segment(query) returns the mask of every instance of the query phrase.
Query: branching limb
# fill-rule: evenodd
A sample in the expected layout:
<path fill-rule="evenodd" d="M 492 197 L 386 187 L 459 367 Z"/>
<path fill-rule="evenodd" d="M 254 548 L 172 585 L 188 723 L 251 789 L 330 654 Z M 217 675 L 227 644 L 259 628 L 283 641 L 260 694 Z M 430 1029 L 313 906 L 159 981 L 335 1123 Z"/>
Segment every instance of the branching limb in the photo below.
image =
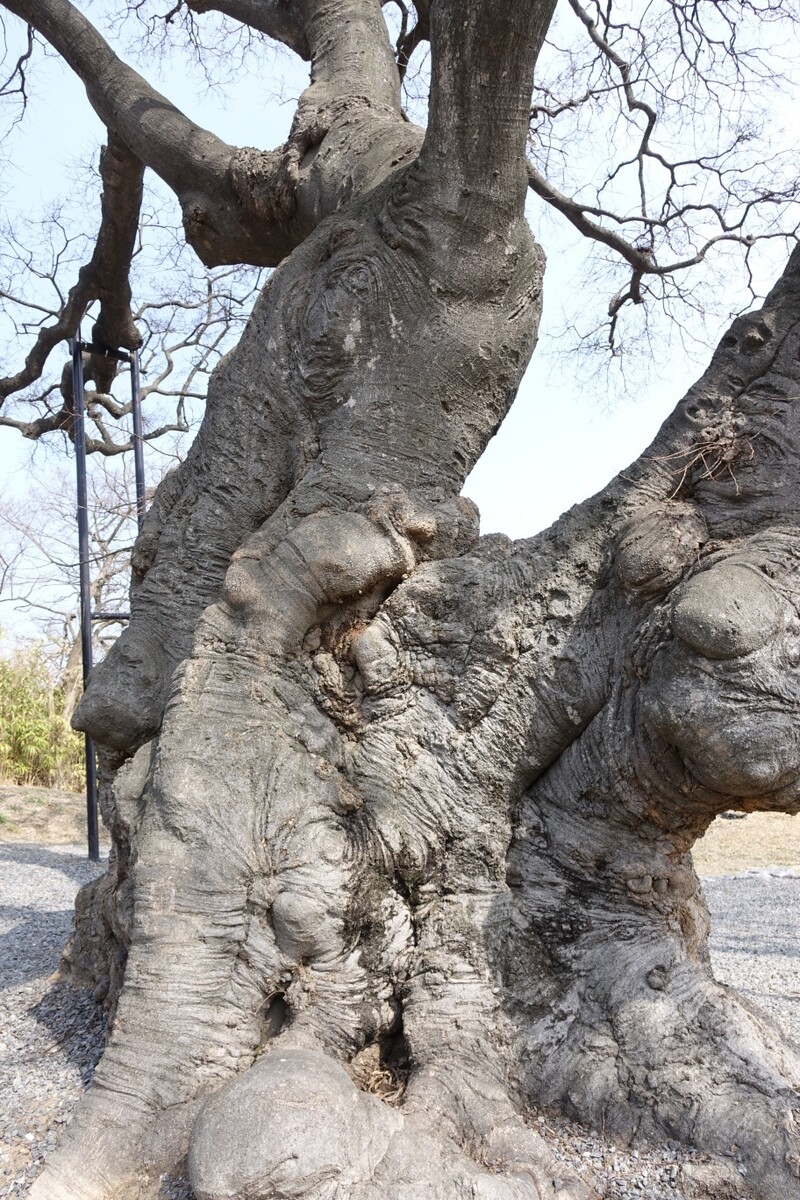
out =
<path fill-rule="evenodd" d="M 583 204 L 563 193 L 548 180 L 529 160 L 527 166 L 529 187 L 552 208 L 559 212 L 584 236 L 614 251 L 633 268 L 628 281 L 609 301 L 608 314 L 610 321 L 608 328 L 609 345 L 614 348 L 616 321 L 619 313 L 627 303 L 641 304 L 646 300 L 642 282 L 646 276 L 673 277 L 703 262 L 712 249 L 722 243 L 737 243 L 749 251 L 757 241 L 776 236 L 775 232 L 761 235 L 747 234 L 744 229 L 745 223 L 752 210 L 759 205 L 785 203 L 792 198 L 787 195 L 764 195 L 744 205 L 741 215 L 735 220 L 729 221 L 721 209 L 710 205 L 703 206 L 704 210 L 713 214 L 721 227 L 721 232 L 701 240 L 699 247 L 694 253 L 662 263 L 658 261 L 655 252 L 648 247 L 653 244 L 656 229 L 668 233 L 669 226 L 677 220 L 684 222 L 698 206 L 686 205 L 661 220 L 648 219 L 647 245 L 627 239 L 620 233 L 591 218 L 595 215 L 623 224 L 629 219 L 604 209 Z M 786 238 L 796 236 L 798 225 L 796 221 L 777 235 Z"/>
<path fill-rule="evenodd" d="M 100 228 L 90 261 L 83 268 L 53 324 L 42 326 L 22 370 L 0 381 L 0 405 L 12 394 L 29 387 L 41 378 L 51 351 L 65 339 L 75 335 L 88 306 L 95 300 L 100 300 L 100 312 L 93 332 L 96 339 L 110 346 L 134 349 L 142 343 L 130 309 L 131 294 L 129 276 L 138 226 L 142 195 L 143 166 L 117 138 L 110 134 L 108 145 L 101 151 L 100 172 L 103 185 Z M 49 432 L 62 429 L 71 435 L 73 424 L 73 401 L 69 371 L 65 368 L 61 383 L 61 405 L 32 421 L 6 415 L 0 416 L 0 424 L 18 429 L 25 437 L 35 440 Z M 105 359 L 94 355 L 88 368 L 100 391 L 108 391 L 114 374 Z M 44 403 L 55 388 L 53 384 L 37 398 Z"/>
<path fill-rule="evenodd" d="M 379 0 L 342 0 L 334 7 L 322 0 L 304 0 L 305 29 L 310 48 L 312 85 L 300 105 L 314 99 L 315 92 L 324 89 L 330 97 L 336 96 L 340 101 L 355 96 L 373 107 L 383 106 L 398 117 L 400 110 L 399 80 Z"/>
<path fill-rule="evenodd" d="M 179 194 L 189 188 L 199 190 L 216 189 L 226 173 L 231 150 L 224 142 L 198 127 L 147 83 L 138 73 L 121 61 L 98 31 L 69 0 L 4 0 L 5 7 L 38 30 L 59 53 L 84 83 L 89 100 L 102 121 L 123 139 L 132 152 L 161 176 Z"/>
<path fill-rule="evenodd" d="M 277 0 L 184 0 L 192 13 L 220 12 L 290 47 L 312 65 L 312 87 L 301 102 L 301 108 L 314 98 L 315 85 L 329 88 L 340 100 L 350 95 L 397 110 L 399 103 L 399 83 L 387 34 L 378 0 L 344 0 L 335 6 L 316 0 L 296 0 L 292 3 Z"/>
<path fill-rule="evenodd" d="M 405 78 L 409 63 L 417 48 L 425 41 L 430 41 L 430 7 L 429 0 L 417 0 L 413 6 L 416 12 L 416 23 L 409 29 L 409 10 L 404 0 L 391 0 L 401 10 L 401 24 L 398 38 L 395 47 L 395 55 L 401 83 Z"/>
<path fill-rule="evenodd" d="M 95 327 L 94 339 L 113 345 L 132 346 L 124 338 L 126 321 L 141 344 L 139 358 L 142 400 L 145 416 L 144 440 L 155 441 L 165 433 L 185 433 L 196 414 L 196 402 L 204 402 L 208 376 L 243 326 L 264 283 L 264 273 L 237 266 L 210 273 L 199 268 L 174 231 L 169 229 L 159 206 L 153 212 L 147 204 L 132 261 L 132 285 L 139 294 L 151 284 L 149 262 L 176 259 L 155 295 L 144 291 L 146 299 L 127 315 L 122 305 L 114 327 Z M 43 238 L 35 222 L 22 228 L 17 239 L 9 238 L 5 269 L 7 286 L 0 294 L 5 316 L 13 324 L 16 336 L 8 345 L 11 352 L 18 340 L 54 325 L 60 330 L 66 290 L 61 279 L 73 270 L 77 241 L 65 240 L 54 253 L 52 238 L 61 231 L 61 211 L 45 223 Z M 72 384 L 70 367 L 59 362 L 55 378 L 51 356 L 40 372 L 40 379 L 9 398 L 0 421 L 33 441 L 60 429 L 69 435 L 72 428 Z M 111 457 L 131 448 L 128 418 L 132 406 L 126 377 L 111 392 L 111 378 L 104 378 L 95 360 L 86 355 L 84 363 L 88 425 L 87 450 Z M 33 276 L 45 286 L 32 300 L 19 295 L 18 277 Z M 99 367 L 105 369 L 108 359 L 100 358 Z M 75 331 L 77 324 L 62 334 L 66 336 Z M 94 303 L 88 312 L 96 315 Z"/>
<path fill-rule="evenodd" d="M 42 328 L 32 349 L 27 356 L 24 367 L 12 375 L 0 380 L 0 404 L 13 393 L 28 387 L 41 377 L 49 354 L 58 343 L 73 335 L 91 299 L 91 288 L 88 281 L 88 265 L 82 271 L 77 282 L 70 292 L 66 303 L 54 324 Z M 7 423 L 7 419 L 0 417 L 0 423 Z"/>
<path fill-rule="evenodd" d="M 27 439 L 37 441 L 46 434 L 62 430 L 68 432 L 72 430 L 73 416 L 72 409 L 63 404 L 58 410 L 30 421 L 25 421 L 19 418 L 0 416 L 0 426 L 16 429 Z M 102 434 L 101 438 L 87 437 L 86 442 L 87 453 L 99 453 L 109 458 L 132 450 L 134 445 L 132 437 L 122 440 L 117 440 L 104 425 L 101 419 L 95 416 L 95 423 Z M 142 440 L 146 442 L 157 441 L 169 433 L 187 433 L 188 427 L 185 421 L 167 422 L 143 433 Z"/>
<path fill-rule="evenodd" d="M 212 11 L 217 11 L 263 33 L 289 47 L 306 61 L 312 56 L 306 35 L 301 5 L 278 0 L 186 0 L 187 7 L 194 13 L 200 14 Z"/>
<path fill-rule="evenodd" d="M 645 157 L 650 154 L 650 141 L 657 119 L 655 108 L 638 98 L 633 88 L 630 64 L 621 56 L 601 33 L 596 23 L 577 0 L 568 0 L 571 8 L 586 29 L 592 42 L 619 74 L 627 107 L 631 114 L 642 114 L 645 119 L 645 127 L 641 137 L 639 147 L 635 157 L 638 164 L 638 180 L 640 209 L 643 217 L 647 215 L 648 201 L 645 180 Z"/>
<path fill-rule="evenodd" d="M 28 88 L 27 69 L 33 54 L 34 40 L 34 30 L 29 24 L 26 31 L 26 48 L 19 56 L 10 74 L 0 85 L 0 98 L 7 98 L 13 96 L 19 96 L 20 109 L 15 124 L 19 121 L 26 110 L 29 96 Z"/>
<path fill-rule="evenodd" d="M 197 126 L 137 73 L 118 58 L 94 26 L 67 0 L 9 0 L 5 7 L 34 26 L 61 55 L 84 83 L 90 103 L 109 130 L 117 135 L 137 158 L 156 172 L 178 196 L 183 208 L 187 239 L 205 263 L 236 262 L 273 263 L 280 260 L 297 242 L 288 238 L 277 216 L 293 206 L 279 188 L 283 165 L 279 155 L 259 154 L 259 177 L 262 190 L 270 190 L 273 200 L 269 211 L 275 224 L 263 225 L 264 207 L 254 218 L 237 193 L 231 169 L 235 151 L 215 135 Z"/>
<path fill-rule="evenodd" d="M 82 269 L 54 323 L 42 327 L 22 369 L 0 381 L 0 407 L 9 396 L 30 386 L 40 379 L 51 351 L 66 338 L 74 336 L 89 304 L 100 299 L 100 313 L 93 334 L 107 345 L 135 349 L 141 341 L 131 316 L 129 274 L 138 224 L 142 193 L 143 165 L 112 134 L 100 157 L 100 172 L 103 185 L 100 228 L 91 259 Z M 57 416 L 53 413 L 49 428 L 71 428 L 71 397 Z M 108 368 L 103 364 L 92 364 L 101 384 L 111 383 L 105 377 Z M 25 436 L 41 436 L 32 432 Z"/>
<path fill-rule="evenodd" d="M 277 151 L 237 150 L 206 130 L 200 128 L 115 55 L 102 36 L 68 0 L 10 0 L 6 7 L 36 28 L 62 56 L 83 81 L 90 101 L 104 123 L 177 194 L 183 208 L 186 239 L 207 266 L 233 263 L 275 266 L 302 241 L 318 222 L 356 192 L 370 189 L 418 148 L 418 135 L 402 121 L 397 72 L 378 0 L 351 0 L 335 8 L 309 0 L 305 7 L 305 28 L 312 60 L 312 82 L 300 102 L 289 142 Z M 325 156 L 316 153 L 327 138 Z"/>
<path fill-rule="evenodd" d="M 602 226 L 588 216 L 589 208 L 566 195 L 557 188 L 528 161 L 527 170 L 529 187 L 542 199 L 566 217 L 580 233 L 614 250 L 639 273 L 648 273 L 656 269 L 650 253 L 640 249 L 619 234 Z"/>
<path fill-rule="evenodd" d="M 627 281 L 614 287 L 603 329 L 614 353 L 619 353 L 618 317 L 628 304 L 641 304 L 654 297 L 666 307 L 670 295 L 691 306 L 693 285 L 677 278 L 702 263 L 720 243 L 739 243 L 746 252 L 756 243 L 778 235 L 789 241 L 796 235 L 798 186 L 792 161 L 774 145 L 774 116 L 765 99 L 771 86 L 778 93 L 783 82 L 772 66 L 767 80 L 761 47 L 764 21 L 788 18 L 782 7 L 736 0 L 736 17 L 659 1 L 633 24 L 613 5 L 589 0 L 570 0 L 570 9 L 580 23 L 585 46 L 570 41 L 566 48 L 549 45 L 548 75 L 537 83 L 531 117 L 529 186 L 546 203 L 567 218 L 577 231 L 620 256 L 632 269 Z M 577 160 L 584 137 L 593 149 L 605 138 L 611 148 L 610 160 L 596 180 L 558 183 L 559 163 Z M 676 138 L 693 150 L 678 159 L 672 150 Z M 648 277 L 662 280 L 658 287 L 646 287 Z"/>

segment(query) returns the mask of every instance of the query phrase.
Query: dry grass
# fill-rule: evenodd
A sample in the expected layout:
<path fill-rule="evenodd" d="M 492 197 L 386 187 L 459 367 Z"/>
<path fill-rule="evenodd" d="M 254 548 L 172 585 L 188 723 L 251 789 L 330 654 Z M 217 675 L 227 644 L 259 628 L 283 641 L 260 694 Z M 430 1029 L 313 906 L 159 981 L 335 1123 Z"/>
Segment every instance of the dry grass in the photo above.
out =
<path fill-rule="evenodd" d="M 29 785 L 18 785 L 0 782 L 0 841 L 25 842 L 44 844 L 65 844 L 80 843 L 86 840 L 86 796 L 70 792 Z"/>
<path fill-rule="evenodd" d="M 348 1069 L 354 1081 L 361 1089 L 374 1095 L 390 1105 L 397 1105 L 401 1102 L 405 1092 L 408 1075 L 407 1065 L 388 1063 L 381 1060 L 380 1049 L 373 1043 L 360 1051 L 350 1063 Z"/>
<path fill-rule="evenodd" d="M 716 818 L 707 833 L 694 847 L 693 858 L 699 875 L 714 876 L 773 866 L 800 867 L 800 815 L 792 816 L 781 813 L 753 813 L 739 819 Z"/>

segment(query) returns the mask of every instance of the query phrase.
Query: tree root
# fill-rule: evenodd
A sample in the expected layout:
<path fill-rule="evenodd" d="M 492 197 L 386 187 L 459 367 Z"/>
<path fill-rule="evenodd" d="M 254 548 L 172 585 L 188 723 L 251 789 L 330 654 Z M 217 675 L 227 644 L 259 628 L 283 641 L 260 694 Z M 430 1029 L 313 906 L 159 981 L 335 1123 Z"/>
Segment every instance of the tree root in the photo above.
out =
<path fill-rule="evenodd" d="M 490 1165 L 475 1162 L 446 1137 L 431 1134 L 431 1123 L 388 1107 L 366 1093 L 358 1091 L 346 1072 L 323 1054 L 277 1047 L 246 1073 L 208 1100 L 193 1129 L 189 1155 L 190 1178 L 197 1200 L 226 1200 L 243 1195 L 252 1200 L 271 1200 L 277 1196 L 311 1200 L 418 1200 L 423 1195 L 435 1200 L 590 1200 L 592 1193 L 585 1186 L 563 1178 L 543 1178 L 542 1162 L 553 1165 L 545 1146 L 531 1132 L 522 1162 L 501 1163 L 499 1154 Z M 499 1138 L 503 1150 L 513 1149 L 508 1138 Z M 518 1135 L 514 1149 L 527 1140 Z"/>

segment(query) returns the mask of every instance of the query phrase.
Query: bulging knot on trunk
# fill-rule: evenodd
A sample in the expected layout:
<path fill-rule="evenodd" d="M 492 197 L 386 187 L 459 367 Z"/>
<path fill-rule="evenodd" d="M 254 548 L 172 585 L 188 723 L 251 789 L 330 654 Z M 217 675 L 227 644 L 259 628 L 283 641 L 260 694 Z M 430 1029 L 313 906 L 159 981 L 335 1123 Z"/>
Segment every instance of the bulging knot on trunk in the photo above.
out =
<path fill-rule="evenodd" d="M 394 1110 L 374 1096 L 358 1090 L 346 1071 L 326 1056 L 310 1050 L 287 1049 L 270 1054 L 208 1101 L 193 1127 L 188 1166 L 194 1194 L 199 1200 L 230 1200 L 231 1196 L 265 1200 L 275 1197 L 345 1197 L 349 1200 L 370 1200 L 377 1196 L 447 1196 L 449 1200 L 540 1200 L 546 1194 L 557 1200 L 597 1200 L 591 1187 L 573 1178 L 551 1179 L 545 1186 L 525 1170 L 525 1144 L 515 1146 L 521 1160 L 517 1173 L 504 1174 L 475 1162 L 427 1121 Z"/>
<path fill-rule="evenodd" d="M 708 539 L 708 532 L 701 513 L 693 504 L 673 501 L 660 505 L 654 505 L 642 511 L 623 533 L 617 546 L 614 558 L 615 571 L 626 592 L 643 597 L 663 595 L 680 581 L 687 569 L 696 563 L 702 546 Z"/>
<path fill-rule="evenodd" d="M 377 489 L 361 512 L 320 512 L 301 519 L 275 547 L 269 525 L 251 537 L 233 556 L 226 575 L 221 604 L 210 610 L 203 623 L 219 635 L 220 621 L 238 628 L 250 651 L 258 648 L 264 653 L 282 655 L 300 646 L 309 630 L 349 601 L 356 601 L 368 620 L 400 580 L 408 578 L 434 542 L 436 555 L 476 534 L 477 513 L 473 505 L 460 499 L 433 504 L 414 499 L 396 485 Z"/>
<path fill-rule="evenodd" d="M 800 806 L 800 738 L 796 720 L 800 696 L 800 620 L 798 616 L 798 586 L 800 579 L 793 533 L 784 537 L 752 538 L 727 556 L 717 555 L 678 592 L 671 611 L 671 640 L 656 653 L 643 694 L 643 711 L 647 726 L 677 750 L 694 778 L 719 796 L 720 811 L 733 796 L 746 808 L 797 810 Z"/>
<path fill-rule="evenodd" d="M 666 508 L 627 531 L 618 547 L 624 570 L 618 574 L 638 619 L 618 653 L 610 698 L 583 732 L 529 788 L 522 800 L 509 855 L 510 935 L 504 961 L 505 993 L 521 1033 L 519 1067 L 522 1090 L 536 1102 L 562 1105 L 580 1118 L 626 1139 L 680 1137 L 715 1158 L 702 1170 L 703 1193 L 687 1185 L 686 1196 L 752 1196 L 795 1200 L 800 1062 L 790 1046 L 713 978 L 708 951 L 709 916 L 689 850 L 717 813 L 729 807 L 800 812 L 800 672 L 800 559 L 795 528 L 776 528 L 725 546 L 695 547 L 673 592 L 654 604 L 663 587 L 654 546 L 675 543 L 675 526 Z M 725 1157 L 735 1141 L 743 1170 L 741 1188 Z"/>
<path fill-rule="evenodd" d="M 674 606 L 672 622 L 675 635 L 693 650 L 709 659 L 731 659 L 749 654 L 761 648 L 777 634 L 783 622 L 783 603 L 766 577 L 750 566 L 733 563 L 719 565 L 714 569 L 694 576 L 680 594 Z"/>

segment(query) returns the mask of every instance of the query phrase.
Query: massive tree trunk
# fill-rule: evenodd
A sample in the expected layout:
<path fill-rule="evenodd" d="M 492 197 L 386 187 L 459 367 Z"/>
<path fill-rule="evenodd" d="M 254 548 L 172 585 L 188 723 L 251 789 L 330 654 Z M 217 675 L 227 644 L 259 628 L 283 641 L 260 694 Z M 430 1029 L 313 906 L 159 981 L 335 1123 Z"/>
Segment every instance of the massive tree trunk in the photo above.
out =
<path fill-rule="evenodd" d="M 459 496 L 465 477 L 506 414 L 535 343 L 544 260 L 524 220 L 524 148 L 533 64 L 553 9 L 549 2 L 499 6 L 436 0 L 431 120 L 425 138 L 402 124 L 385 57 L 337 64 L 330 5 L 309 1 L 285 38 L 311 48 L 322 131 L 291 146 L 296 204 L 280 211 L 251 173 L 248 213 L 267 212 L 291 253 L 271 278 L 241 343 L 214 374 L 205 422 L 185 464 L 162 485 L 136 547 L 131 626 L 93 676 L 77 720 L 104 748 L 104 811 L 115 840 L 108 875 L 82 895 L 70 958 L 75 974 L 105 989 L 115 1012 L 110 1043 L 73 1125 L 32 1190 L 32 1200 L 98 1200 L 156 1194 L 158 1174 L 186 1156 L 197 1198 L 589 1200 L 590 1188 L 565 1174 L 523 1118 L 530 1103 L 554 1104 L 625 1139 L 680 1138 L 714 1155 L 704 1195 L 790 1200 L 800 1189 L 800 1060 L 760 1016 L 713 980 L 707 953 L 708 918 L 688 851 L 723 808 L 800 810 L 798 552 L 800 254 L 757 314 L 738 320 L 652 447 L 601 493 L 528 542 L 478 536 L 475 507 Z M 221 216 L 190 206 L 203 181 L 200 169 L 176 180 L 197 245 L 229 236 Z M 90 94 L 124 138 L 129 117 L 111 70 Z M 327 71 L 363 82 L 362 96 L 336 105 L 325 90 Z M 364 1081 L 384 1071 L 395 1079 L 393 1105 L 370 1094 Z M 380 12 L 369 0 L 350 0 L 354 21 Z M 241 196 L 241 156 L 224 178 Z"/>

